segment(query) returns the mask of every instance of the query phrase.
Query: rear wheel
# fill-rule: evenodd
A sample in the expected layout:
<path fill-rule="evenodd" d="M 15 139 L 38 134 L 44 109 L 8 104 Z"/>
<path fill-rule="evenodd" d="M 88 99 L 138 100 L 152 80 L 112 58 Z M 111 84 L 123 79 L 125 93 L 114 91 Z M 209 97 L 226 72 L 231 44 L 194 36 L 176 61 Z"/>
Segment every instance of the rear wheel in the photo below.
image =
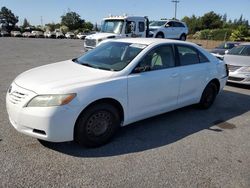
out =
<path fill-rule="evenodd" d="M 213 103 L 216 97 L 218 89 L 215 83 L 211 82 L 206 86 L 206 87 L 203 92 L 202 95 L 202 96 L 199 103 L 200 108 L 204 109 L 208 109 Z"/>
<path fill-rule="evenodd" d="M 184 34 L 182 34 L 180 38 L 180 40 L 185 41 L 186 39 L 186 35 Z"/>
<path fill-rule="evenodd" d="M 84 146 L 89 147 L 97 147 L 105 144 L 112 138 L 119 127 L 120 125 L 120 118 L 118 112 L 114 106 L 107 104 L 98 104 L 90 107 L 81 114 L 77 121 L 75 129 L 75 141 Z"/>

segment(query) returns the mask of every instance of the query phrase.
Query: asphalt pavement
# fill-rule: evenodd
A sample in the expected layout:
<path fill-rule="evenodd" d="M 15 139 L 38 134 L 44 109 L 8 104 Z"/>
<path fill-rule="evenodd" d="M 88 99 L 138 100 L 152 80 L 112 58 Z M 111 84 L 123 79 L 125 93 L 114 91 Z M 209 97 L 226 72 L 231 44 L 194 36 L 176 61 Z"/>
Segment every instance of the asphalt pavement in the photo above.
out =
<path fill-rule="evenodd" d="M 16 76 L 22 72 L 31 68 L 79 56 L 83 51 L 83 41 L 79 40 L 33 39 L 11 38 L 0 38 L 0 171 L 0 187 L 106 187 L 217 187 L 241 187 L 246 188 L 250 187 L 250 89 L 236 85 L 227 85 L 224 90 L 218 95 L 214 105 L 208 110 L 200 110 L 192 106 L 187 107 L 168 113 L 132 124 L 121 129 L 112 142 L 102 147 L 93 149 L 82 148 L 73 142 L 57 143 L 41 142 L 34 138 L 18 133 L 9 122 L 5 106 L 5 97 L 7 89 Z"/>

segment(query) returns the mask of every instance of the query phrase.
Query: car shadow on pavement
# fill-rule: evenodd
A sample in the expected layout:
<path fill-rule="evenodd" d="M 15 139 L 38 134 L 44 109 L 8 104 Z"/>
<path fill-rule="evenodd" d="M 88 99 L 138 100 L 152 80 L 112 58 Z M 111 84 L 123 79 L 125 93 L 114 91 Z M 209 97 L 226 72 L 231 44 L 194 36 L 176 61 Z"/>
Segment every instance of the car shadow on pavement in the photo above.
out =
<path fill-rule="evenodd" d="M 229 120 L 245 113 L 250 110 L 250 95 L 246 95 L 224 90 L 218 96 L 213 106 L 207 110 L 201 110 L 193 106 L 189 106 L 184 108 L 167 113 L 132 124 L 128 126 L 121 128 L 115 138 L 108 144 L 98 148 L 84 148 L 72 142 L 58 143 L 52 143 L 40 141 L 42 145 L 53 150 L 69 155 L 77 157 L 104 157 L 120 155 L 144 151 L 168 145 L 200 131 L 205 130 L 213 131 L 217 134 L 221 134 L 227 126 L 233 128 L 237 128 L 237 125 L 233 125 L 227 122 Z"/>

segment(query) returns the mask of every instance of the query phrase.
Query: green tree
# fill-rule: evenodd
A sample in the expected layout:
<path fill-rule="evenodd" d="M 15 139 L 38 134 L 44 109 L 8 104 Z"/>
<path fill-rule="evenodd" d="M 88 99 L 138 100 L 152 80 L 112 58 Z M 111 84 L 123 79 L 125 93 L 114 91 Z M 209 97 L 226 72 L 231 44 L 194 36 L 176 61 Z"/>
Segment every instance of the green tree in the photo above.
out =
<path fill-rule="evenodd" d="M 184 22 L 188 25 L 190 35 L 191 34 L 193 34 L 200 30 L 201 30 L 202 26 L 201 25 L 201 21 L 200 17 L 195 17 L 197 16 L 193 15 L 190 17 L 185 16 L 182 20 Z"/>
<path fill-rule="evenodd" d="M 94 25 L 90 22 L 84 22 L 83 27 L 85 30 L 90 30 L 91 31 L 93 29 Z"/>
<path fill-rule="evenodd" d="M 69 30 L 69 28 L 68 27 L 63 25 L 63 26 L 60 27 L 60 31 L 64 33 L 64 34 L 68 32 Z"/>
<path fill-rule="evenodd" d="M 46 30 L 53 31 L 56 29 L 58 29 L 62 26 L 58 23 L 56 23 L 52 22 L 52 23 L 45 24 Z"/>
<path fill-rule="evenodd" d="M 94 29 L 95 31 L 99 31 L 97 23 L 95 23 L 95 28 Z"/>
<path fill-rule="evenodd" d="M 83 25 L 85 21 L 82 19 L 81 19 L 80 15 L 75 12 L 69 12 L 65 14 L 66 15 L 61 16 L 61 25 L 64 25 L 68 27 L 70 31 L 71 30 L 74 30 L 79 28 L 83 26 L 81 25 Z"/>
<path fill-rule="evenodd" d="M 222 28 L 223 26 L 222 16 L 218 14 L 214 13 L 216 12 L 210 11 L 212 12 L 209 12 L 205 14 L 201 17 L 201 24 L 203 28 L 201 29 L 215 29 Z"/>
<path fill-rule="evenodd" d="M 18 18 L 18 16 L 15 16 L 12 12 L 12 11 L 5 7 L 2 7 L 0 13 L 0 24 L 2 24 L 2 27 L 9 31 L 15 28 L 16 23 L 19 21 Z"/>
<path fill-rule="evenodd" d="M 26 27 L 30 27 L 30 24 L 26 18 L 24 18 L 24 21 L 22 27 L 24 30 Z"/>

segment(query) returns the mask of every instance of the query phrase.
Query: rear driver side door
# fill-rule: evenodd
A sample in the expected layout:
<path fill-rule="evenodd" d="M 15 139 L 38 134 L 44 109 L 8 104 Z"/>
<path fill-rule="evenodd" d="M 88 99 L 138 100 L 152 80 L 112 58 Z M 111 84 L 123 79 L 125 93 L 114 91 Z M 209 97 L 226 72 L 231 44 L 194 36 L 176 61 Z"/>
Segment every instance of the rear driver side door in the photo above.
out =
<path fill-rule="evenodd" d="M 209 70 L 209 60 L 199 51 L 195 48 L 189 45 L 185 45 L 177 44 L 176 47 L 177 52 L 176 53 L 179 57 L 179 67 L 181 78 L 180 90 L 179 94 L 178 103 L 179 106 L 184 106 L 196 103 L 200 102 L 199 101 L 204 88 L 209 80 L 208 74 Z"/>

